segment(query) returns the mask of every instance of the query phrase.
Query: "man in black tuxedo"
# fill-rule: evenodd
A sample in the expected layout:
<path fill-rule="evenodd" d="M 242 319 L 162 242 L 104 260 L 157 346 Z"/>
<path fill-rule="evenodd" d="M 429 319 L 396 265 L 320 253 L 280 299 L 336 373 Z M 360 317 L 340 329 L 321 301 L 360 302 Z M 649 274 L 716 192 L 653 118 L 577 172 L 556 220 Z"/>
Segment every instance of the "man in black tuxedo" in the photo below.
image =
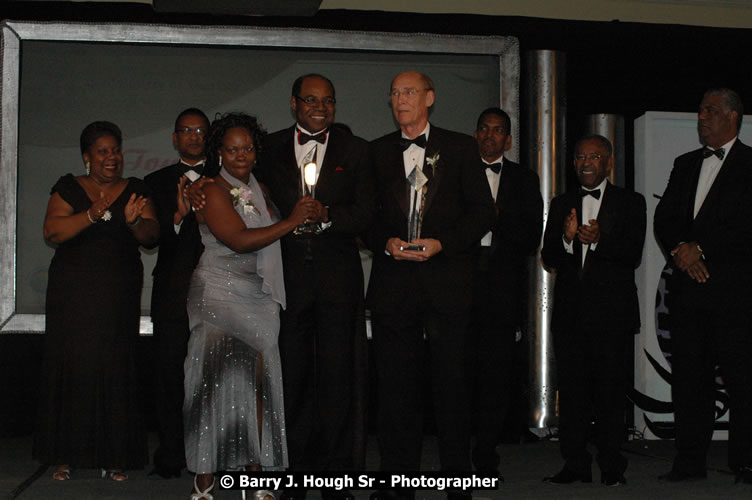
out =
<path fill-rule="evenodd" d="M 153 273 L 153 287 L 151 301 L 151 315 L 154 328 L 155 353 L 155 402 L 159 441 L 159 446 L 154 455 L 154 469 L 152 473 L 166 478 L 179 476 L 185 462 L 182 410 L 184 394 L 183 381 L 184 377 L 183 366 L 186 355 L 189 330 L 186 303 L 191 275 L 203 249 L 195 217 L 187 205 L 178 203 L 178 188 L 188 182 L 188 175 L 196 179 L 201 174 L 204 162 L 204 143 L 209 124 L 204 112 L 195 108 L 189 108 L 178 114 L 172 136 L 173 144 L 179 155 L 179 161 L 146 176 L 144 180 L 151 188 L 160 226 L 159 254 Z"/>
<path fill-rule="evenodd" d="M 290 214 L 304 187 L 303 167 L 306 162 L 313 161 L 318 165 L 318 179 L 313 193 L 320 209 L 313 234 L 289 234 L 281 240 L 288 308 L 282 312 L 279 342 L 283 372 L 287 442 L 291 470 L 347 471 L 354 467 L 354 450 L 356 434 L 363 438 L 361 429 L 355 429 L 354 381 L 356 377 L 353 359 L 355 349 L 364 346 L 364 330 L 357 323 L 363 303 L 363 274 L 356 237 L 371 221 L 374 209 L 373 187 L 367 155 L 367 143 L 342 126 L 333 125 L 335 116 L 335 90 L 329 79 L 317 74 L 308 74 L 297 79 L 292 87 L 291 107 L 296 117 L 296 125 L 267 136 L 257 175 L 268 187 L 283 218 Z M 323 491 L 324 498 L 344 498 L 349 492 Z M 286 498 L 305 496 L 305 491 L 285 491 Z"/>
<path fill-rule="evenodd" d="M 559 396 L 559 428 L 560 448 L 565 464 L 561 471 L 546 480 L 561 484 L 592 481 L 591 457 L 586 448 L 591 416 L 596 418 L 597 463 L 601 471 L 601 481 L 608 486 L 624 484 L 627 461 L 620 451 L 620 444 L 624 435 L 625 393 L 631 371 L 628 364 L 633 343 L 633 335 L 639 331 L 640 317 L 634 270 L 640 263 L 646 231 L 646 205 L 644 196 L 610 184 L 607 178 L 614 162 L 611 143 L 603 136 L 592 135 L 581 138 L 576 144 L 574 165 L 581 188 L 552 199 L 544 236 L 542 259 L 546 266 L 556 271 L 552 325 Z"/>
<path fill-rule="evenodd" d="M 471 349 L 469 355 L 474 400 L 472 409 L 476 437 L 472 455 L 473 463 L 477 470 L 498 472 L 499 458 L 496 450 L 509 406 L 512 390 L 514 355 L 516 332 L 521 328 L 523 296 L 528 290 L 526 285 L 527 257 L 535 253 L 541 239 L 543 206 L 538 177 L 535 172 L 505 158 L 503 153 L 511 147 L 511 122 L 508 114 L 499 108 L 488 108 L 478 118 L 475 134 L 489 187 L 496 204 L 496 218 L 490 231 L 481 239 L 475 269 L 472 317 L 470 328 Z"/>
<path fill-rule="evenodd" d="M 670 291 L 672 389 L 675 416 L 677 453 L 671 471 L 660 478 L 675 481 L 706 477 L 706 455 L 712 436 L 715 417 L 714 367 L 719 364 L 730 402 L 729 464 L 740 480 L 752 483 L 752 333 L 749 328 L 752 323 L 752 262 L 750 258 L 752 234 L 752 150 L 737 138 L 743 115 L 743 106 L 737 93 L 728 89 L 712 89 L 705 93 L 698 111 L 698 134 L 704 147 L 677 157 L 667 187 L 656 209 L 654 223 L 657 240 L 675 268 L 667 287 Z"/>
<path fill-rule="evenodd" d="M 416 471 L 420 469 L 422 434 L 422 382 L 427 377 L 431 380 L 442 470 L 449 471 L 470 471 L 470 410 L 466 374 L 466 340 L 470 315 L 475 244 L 490 228 L 495 215 L 494 205 L 480 163 L 477 146 L 471 137 L 429 125 L 428 112 L 435 99 L 433 83 L 427 76 L 416 72 L 406 72 L 395 76 L 390 88 L 392 112 L 401 129 L 374 141 L 370 146 L 377 191 L 377 214 L 368 236 L 374 258 L 367 299 L 372 315 L 373 337 L 378 375 L 379 437 L 382 470 Z M 392 498 L 396 492 L 378 491 L 371 498 Z M 409 237 L 410 219 L 420 228 L 419 234 Z M 403 496 L 412 496 L 412 492 L 402 492 Z"/>

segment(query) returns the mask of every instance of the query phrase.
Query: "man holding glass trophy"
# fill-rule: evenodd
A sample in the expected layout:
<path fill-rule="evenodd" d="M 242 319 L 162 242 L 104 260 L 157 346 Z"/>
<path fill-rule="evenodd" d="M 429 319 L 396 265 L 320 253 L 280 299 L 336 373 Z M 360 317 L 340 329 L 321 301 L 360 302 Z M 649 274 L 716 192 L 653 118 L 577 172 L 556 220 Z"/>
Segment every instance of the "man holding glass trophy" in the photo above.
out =
<path fill-rule="evenodd" d="M 282 361 L 289 461 L 291 470 L 351 470 L 357 465 L 354 461 L 355 421 L 353 398 L 354 348 L 365 339 L 356 338 L 357 333 L 365 331 L 357 323 L 363 300 L 363 274 L 359 252 L 355 237 L 370 224 L 374 209 L 373 185 L 370 174 L 366 141 L 355 136 L 344 126 L 334 124 L 336 99 L 333 84 L 323 75 L 310 74 L 299 77 L 293 84 L 290 104 L 297 121 L 293 126 L 269 135 L 258 171 L 258 179 L 267 185 L 283 217 L 289 216 L 300 196 L 310 196 L 318 202 L 318 217 L 303 224 L 281 240 L 288 309 L 282 312 L 279 342 Z M 348 491 L 322 491 L 322 498 L 341 499 L 351 497 Z M 285 490 L 285 498 L 304 498 L 304 490 Z"/>
<path fill-rule="evenodd" d="M 465 352 L 472 293 L 473 247 L 490 228 L 495 216 L 495 209 L 475 141 L 469 136 L 436 127 L 428 121 L 429 110 L 436 98 L 433 82 L 423 73 L 407 72 L 395 76 L 389 91 L 393 115 L 400 129 L 370 143 L 377 194 L 377 213 L 368 235 L 368 243 L 375 254 L 367 298 L 372 315 L 373 337 L 378 375 L 379 437 L 382 471 L 416 471 L 420 469 L 422 434 L 422 382 L 428 372 L 432 383 L 442 471 L 470 471 L 470 411 L 465 372 Z M 371 498 L 377 500 L 415 497 L 412 491 L 377 491 Z M 449 491 L 449 499 L 471 497 L 468 491 Z M 427 341 L 429 360 L 425 359 Z"/>

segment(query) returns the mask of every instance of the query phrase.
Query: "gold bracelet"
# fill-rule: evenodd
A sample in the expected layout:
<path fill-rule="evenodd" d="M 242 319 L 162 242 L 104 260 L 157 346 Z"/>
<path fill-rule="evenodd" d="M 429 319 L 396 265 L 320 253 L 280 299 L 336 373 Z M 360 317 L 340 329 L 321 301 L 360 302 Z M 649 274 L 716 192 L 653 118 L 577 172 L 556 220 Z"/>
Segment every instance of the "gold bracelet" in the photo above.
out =
<path fill-rule="evenodd" d="M 131 228 L 135 227 L 140 221 L 142 217 L 138 216 L 137 217 L 134 221 L 130 222 L 126 222 L 127 226 Z"/>

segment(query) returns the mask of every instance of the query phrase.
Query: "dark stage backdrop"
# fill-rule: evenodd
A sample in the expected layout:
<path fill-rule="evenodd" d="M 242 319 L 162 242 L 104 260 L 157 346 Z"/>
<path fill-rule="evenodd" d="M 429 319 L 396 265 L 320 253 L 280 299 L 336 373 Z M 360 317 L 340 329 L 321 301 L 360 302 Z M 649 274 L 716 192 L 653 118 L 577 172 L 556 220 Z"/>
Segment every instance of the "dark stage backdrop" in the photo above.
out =
<path fill-rule="evenodd" d="M 42 240 L 41 229 L 50 188 L 62 174 L 84 172 L 78 144 L 80 129 L 93 120 L 108 120 L 117 123 L 124 132 L 125 176 L 142 177 L 176 160 L 170 141 L 175 116 L 185 107 L 200 107 L 210 117 L 228 111 L 244 111 L 258 116 L 268 131 L 279 130 L 295 122 L 290 109 L 291 84 L 297 76 L 316 71 L 331 78 L 336 85 L 337 121 L 349 125 L 355 134 L 371 140 L 395 129 L 388 98 L 389 83 L 395 74 L 408 69 L 422 71 L 432 76 L 438 96 L 430 116 L 434 123 L 472 134 L 479 110 L 499 104 L 504 85 L 517 92 L 519 65 L 516 54 L 516 40 L 509 38 L 514 64 L 507 67 L 498 54 L 491 55 L 481 40 L 477 53 L 448 54 L 366 50 L 326 50 L 249 46 L 211 46 L 192 44 L 87 43 L 81 42 L 21 40 L 20 57 L 16 222 L 15 313 L 22 315 L 43 315 L 48 265 L 54 250 Z M 144 251 L 145 276 L 141 310 L 148 316 L 151 288 L 150 274 L 156 259 L 155 251 Z M 118 31 L 138 30 L 124 24 Z M 213 34 L 212 27 L 201 30 Z"/>

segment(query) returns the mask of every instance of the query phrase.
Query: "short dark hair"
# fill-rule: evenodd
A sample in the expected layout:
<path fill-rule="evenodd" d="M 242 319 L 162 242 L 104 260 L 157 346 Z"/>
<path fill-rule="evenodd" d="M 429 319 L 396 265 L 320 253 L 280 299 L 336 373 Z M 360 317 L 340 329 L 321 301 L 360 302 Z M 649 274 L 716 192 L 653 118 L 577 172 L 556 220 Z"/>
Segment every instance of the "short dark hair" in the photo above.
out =
<path fill-rule="evenodd" d="M 228 130 L 232 128 L 239 127 L 245 128 L 250 132 L 257 155 L 258 160 L 259 154 L 263 149 L 263 138 L 267 133 L 255 117 L 242 112 L 230 112 L 222 115 L 218 115 L 212 123 L 206 140 L 207 176 L 216 176 L 219 172 L 219 149 L 222 145 L 223 138 Z"/>
<path fill-rule="evenodd" d="M 578 140 L 575 145 L 574 151 L 576 152 L 582 143 L 587 141 L 594 140 L 600 142 L 602 146 L 606 151 L 608 156 L 611 156 L 613 153 L 613 148 L 611 142 L 605 137 L 601 135 L 595 134 L 587 134 Z"/>
<path fill-rule="evenodd" d="M 294 82 L 292 88 L 291 96 L 299 96 L 301 89 L 303 83 L 305 79 L 310 78 L 319 78 L 325 80 L 329 85 L 332 90 L 332 97 L 336 97 L 335 92 L 335 88 L 331 80 L 324 76 L 320 74 L 316 73 L 310 73 L 298 77 Z"/>
<path fill-rule="evenodd" d="M 80 146 L 81 154 L 85 153 L 100 137 L 114 137 L 120 147 L 122 144 L 122 133 L 119 127 L 113 123 L 108 121 L 96 121 L 87 125 L 82 131 L 80 137 Z"/>
<path fill-rule="evenodd" d="M 476 126 L 477 130 L 481 125 L 483 118 L 489 115 L 495 115 L 499 117 L 503 122 L 506 129 L 507 134 L 511 134 L 511 120 L 509 116 L 505 111 L 498 107 L 490 107 L 486 109 L 479 115 Z"/>
<path fill-rule="evenodd" d="M 209 125 L 209 120 L 203 111 L 195 107 L 191 107 L 184 110 L 180 112 L 175 121 L 174 130 L 177 131 L 179 123 L 182 118 L 186 116 L 198 116 L 204 120 Z"/>
<path fill-rule="evenodd" d="M 742 100 L 739 94 L 734 90 L 727 88 L 711 88 L 704 93 L 703 98 L 711 96 L 721 96 L 723 99 L 725 104 L 731 111 L 735 111 L 737 114 L 737 133 L 741 128 L 743 119 L 744 111 Z"/>

